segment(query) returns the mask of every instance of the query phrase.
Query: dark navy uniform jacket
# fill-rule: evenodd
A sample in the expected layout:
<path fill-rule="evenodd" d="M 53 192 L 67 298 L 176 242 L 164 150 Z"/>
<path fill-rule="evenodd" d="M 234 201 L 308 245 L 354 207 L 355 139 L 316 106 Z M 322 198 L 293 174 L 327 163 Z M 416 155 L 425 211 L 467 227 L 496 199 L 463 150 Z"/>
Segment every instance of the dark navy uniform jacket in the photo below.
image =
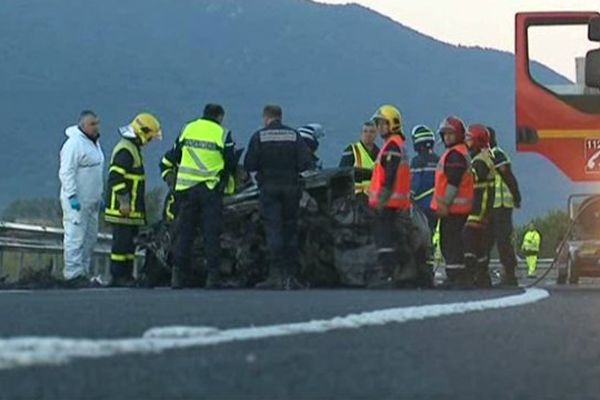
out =
<path fill-rule="evenodd" d="M 299 185 L 299 173 L 314 168 L 313 157 L 308 147 L 297 131 L 276 120 L 252 135 L 244 161 L 244 168 L 249 172 L 257 172 L 257 182 L 260 187 L 268 186 Z"/>

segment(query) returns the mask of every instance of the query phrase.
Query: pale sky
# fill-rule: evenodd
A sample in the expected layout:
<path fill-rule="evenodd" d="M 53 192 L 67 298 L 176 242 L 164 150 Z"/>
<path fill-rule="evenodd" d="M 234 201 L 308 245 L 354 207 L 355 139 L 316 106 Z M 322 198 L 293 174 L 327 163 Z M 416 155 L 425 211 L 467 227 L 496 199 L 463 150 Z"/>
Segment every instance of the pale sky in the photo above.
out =
<path fill-rule="evenodd" d="M 420 32 L 445 42 L 470 46 L 480 46 L 514 52 L 514 14 L 519 11 L 600 11 L 600 1 L 596 0 L 423 0 L 357 0 L 353 1 L 341 0 L 317 0 L 317 2 L 333 4 L 358 3 L 377 11 Z M 587 29 L 579 27 L 536 28 L 530 32 L 530 56 L 571 79 L 575 80 L 575 56 L 584 56 L 587 49 L 600 47 L 598 44 L 587 41 Z"/>

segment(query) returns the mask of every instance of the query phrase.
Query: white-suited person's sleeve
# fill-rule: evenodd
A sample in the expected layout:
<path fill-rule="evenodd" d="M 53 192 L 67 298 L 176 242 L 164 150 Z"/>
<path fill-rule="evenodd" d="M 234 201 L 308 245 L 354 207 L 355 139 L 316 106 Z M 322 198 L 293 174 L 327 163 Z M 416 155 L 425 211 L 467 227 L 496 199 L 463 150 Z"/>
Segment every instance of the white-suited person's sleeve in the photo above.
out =
<path fill-rule="evenodd" d="M 63 193 L 69 198 L 77 194 L 76 179 L 76 174 L 78 165 L 79 153 L 78 143 L 74 140 L 70 139 L 64 143 L 60 153 L 60 162 L 59 177 L 61 184 Z"/>

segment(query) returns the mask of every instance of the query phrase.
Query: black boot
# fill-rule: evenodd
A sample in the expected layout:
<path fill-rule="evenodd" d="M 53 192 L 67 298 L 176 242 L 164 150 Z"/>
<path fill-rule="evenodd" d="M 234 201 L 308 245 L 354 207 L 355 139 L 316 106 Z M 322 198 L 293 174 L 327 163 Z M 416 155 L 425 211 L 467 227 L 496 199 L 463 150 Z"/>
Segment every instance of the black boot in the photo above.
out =
<path fill-rule="evenodd" d="M 502 287 L 518 287 L 519 285 L 518 280 L 515 273 L 515 268 L 514 266 L 512 267 L 506 267 L 503 274 L 501 278 L 500 285 Z"/>
<path fill-rule="evenodd" d="M 473 288 L 473 281 L 471 273 L 468 272 L 466 268 L 462 268 L 458 269 L 447 269 L 446 271 L 447 279 L 438 287 L 444 289 L 469 289 Z"/>
<path fill-rule="evenodd" d="M 492 285 L 491 278 L 488 269 L 483 267 L 477 271 L 475 275 L 474 286 L 477 288 L 487 289 L 492 287 Z"/>
<path fill-rule="evenodd" d="M 136 282 L 133 277 L 129 276 L 118 276 L 113 278 L 110 287 L 131 288 L 136 286 Z"/>

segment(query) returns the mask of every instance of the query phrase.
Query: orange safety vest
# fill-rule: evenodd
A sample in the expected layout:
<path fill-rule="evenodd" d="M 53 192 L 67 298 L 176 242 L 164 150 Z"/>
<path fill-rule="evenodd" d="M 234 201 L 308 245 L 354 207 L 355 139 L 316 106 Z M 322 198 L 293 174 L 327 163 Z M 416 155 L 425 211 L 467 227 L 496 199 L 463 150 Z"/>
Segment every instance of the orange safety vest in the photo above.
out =
<path fill-rule="evenodd" d="M 404 149 L 404 139 L 399 135 L 391 135 L 380 151 L 374 167 L 369 192 L 369 205 L 374 208 L 378 207 L 379 203 L 379 197 L 385 184 L 386 178 L 385 168 L 381 164 L 381 157 L 385 155 L 390 144 L 395 143 L 401 150 L 401 161 L 398 167 L 396 176 L 396 180 L 393 187 L 391 196 L 385 206 L 386 208 L 401 209 L 411 209 L 410 190 L 410 171 L 408 159 Z"/>
<path fill-rule="evenodd" d="M 435 181 L 434 195 L 432 200 L 431 207 L 434 211 L 438 209 L 438 202 L 445 197 L 448 185 L 448 180 L 444 168 L 448 154 L 453 150 L 460 152 L 467 161 L 467 168 L 461 180 L 458 192 L 452 203 L 449 207 L 449 213 L 452 214 L 464 215 L 469 214 L 472 208 L 474 193 L 474 180 L 470 165 L 470 158 L 466 144 L 458 144 L 446 150 L 440 159 L 436 170 Z"/>

